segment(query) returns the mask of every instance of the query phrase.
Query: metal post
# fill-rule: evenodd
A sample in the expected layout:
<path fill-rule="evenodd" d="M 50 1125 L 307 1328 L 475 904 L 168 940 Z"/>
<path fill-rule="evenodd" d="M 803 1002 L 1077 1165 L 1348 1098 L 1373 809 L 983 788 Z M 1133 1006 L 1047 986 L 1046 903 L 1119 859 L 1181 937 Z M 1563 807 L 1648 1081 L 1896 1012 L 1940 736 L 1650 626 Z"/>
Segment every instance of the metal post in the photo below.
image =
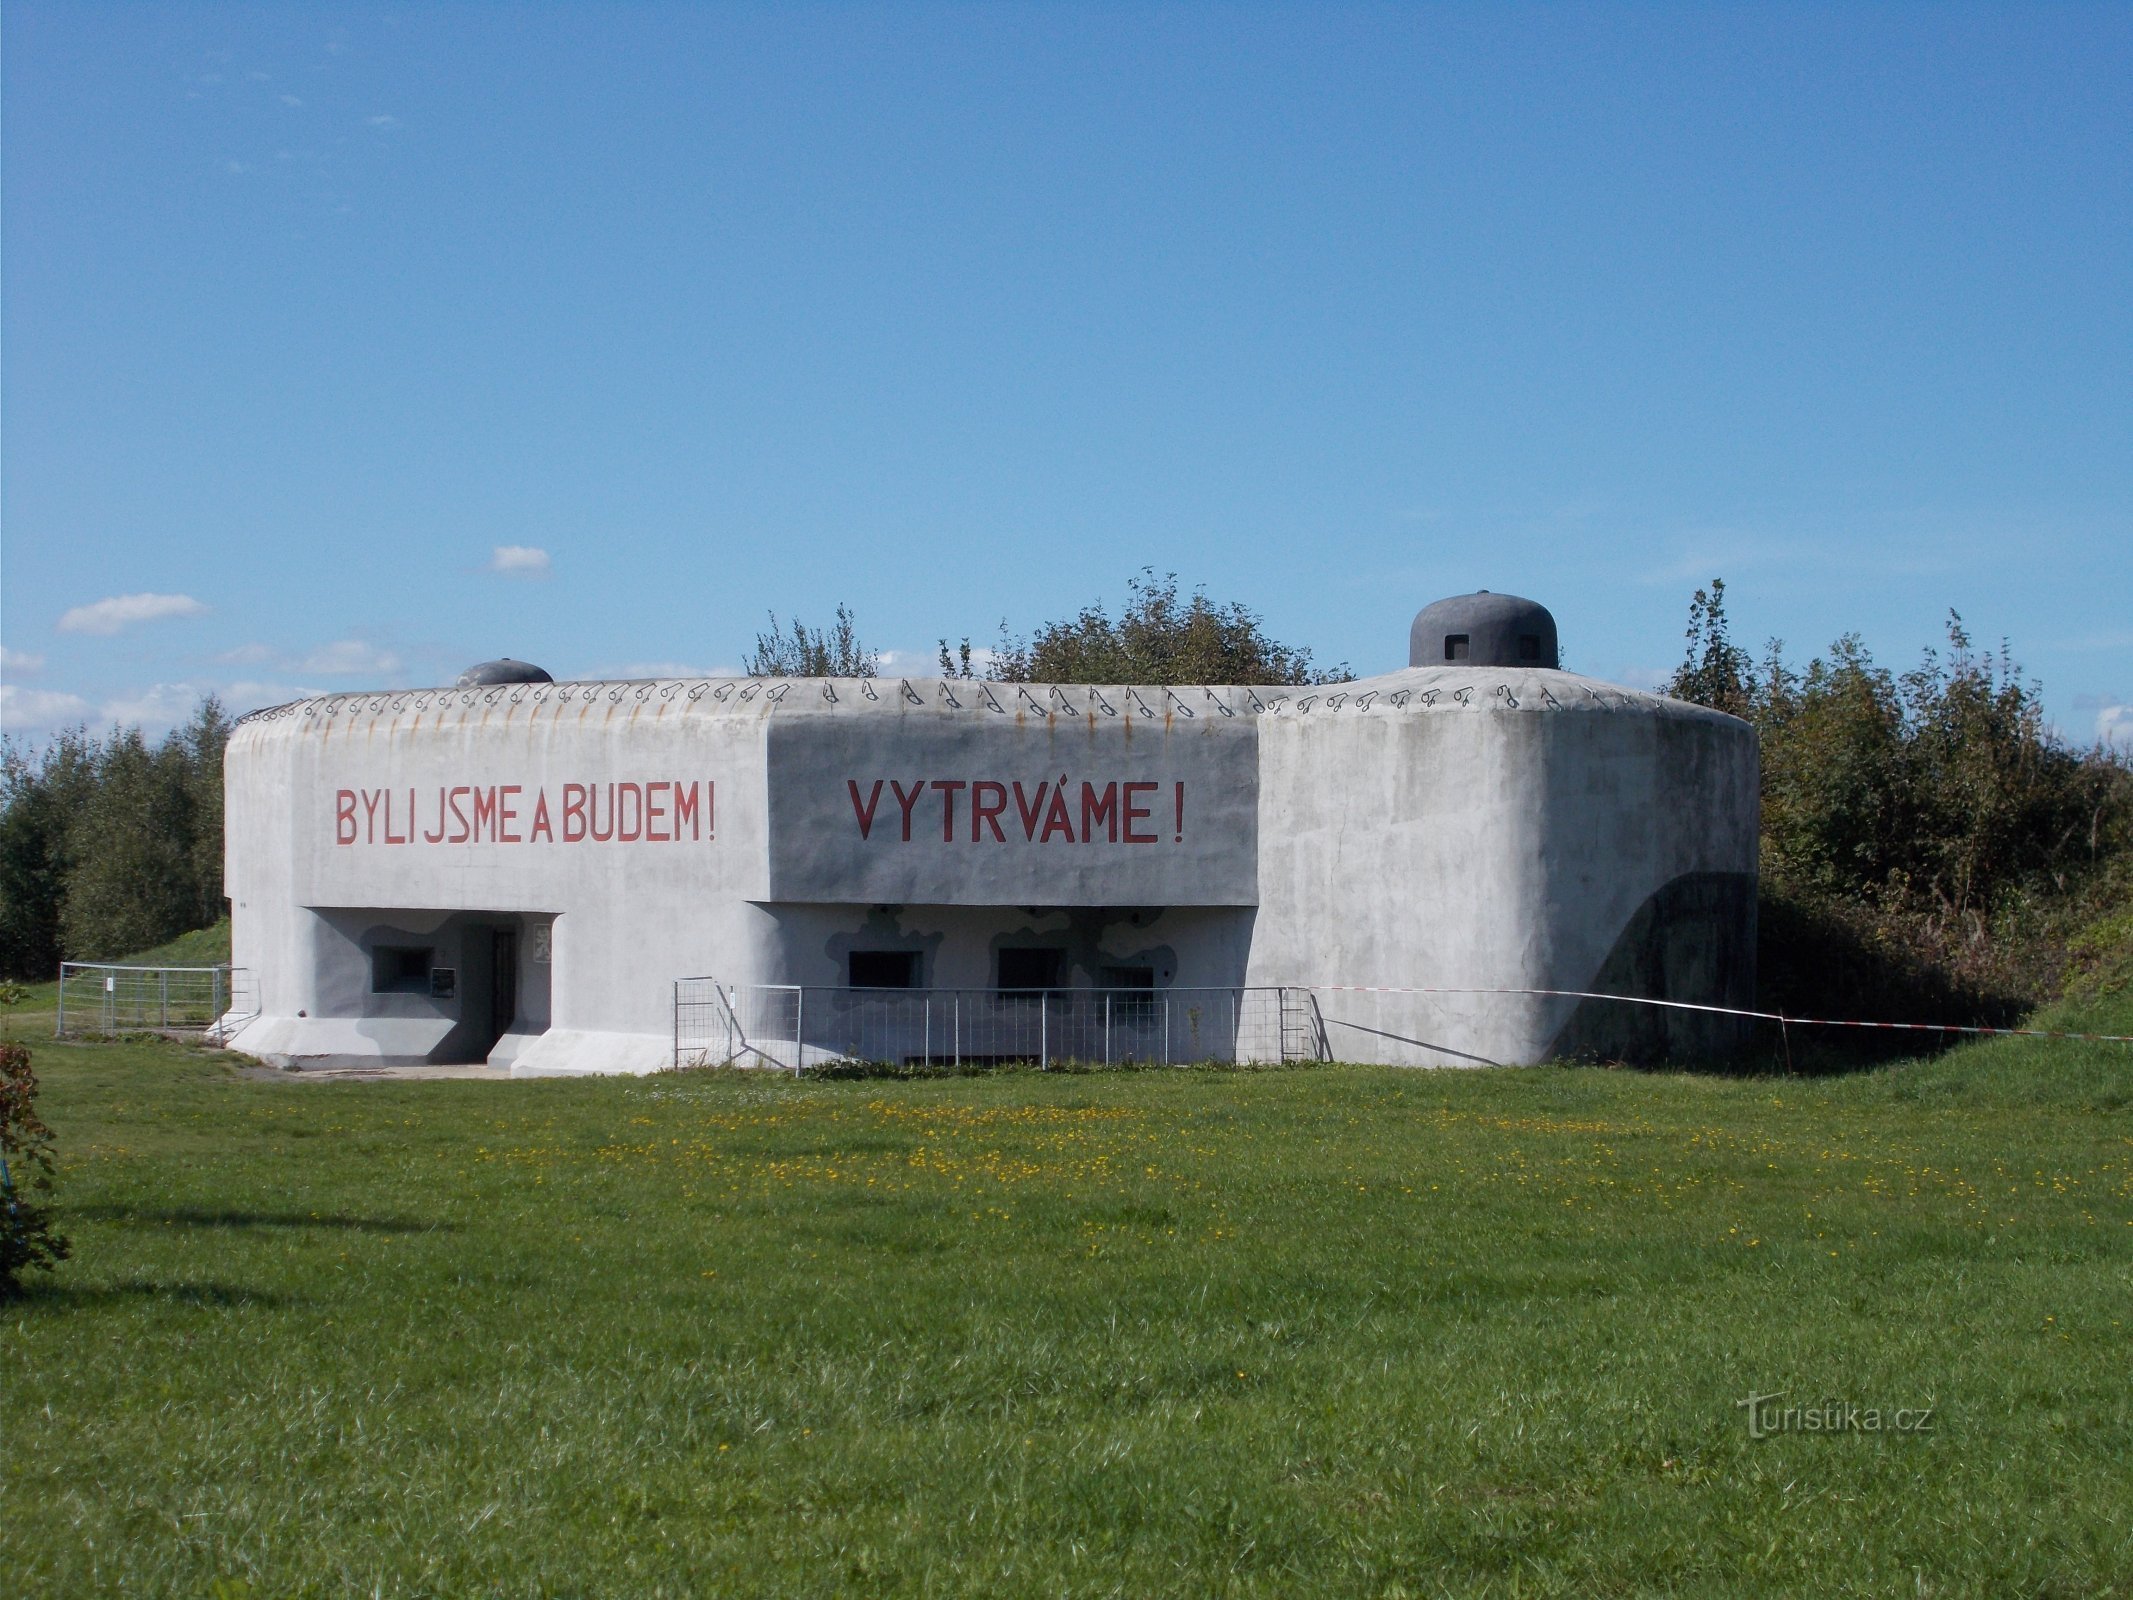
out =
<path fill-rule="evenodd" d="M 930 1069 L 931 1063 L 931 990 L 924 993 L 923 1057 L 924 1065 Z"/>
<path fill-rule="evenodd" d="M 1049 991 L 1039 991 L 1040 1017 L 1040 1070 L 1048 1070 L 1048 1033 Z"/>
<path fill-rule="evenodd" d="M 1238 1031 L 1239 1021 L 1238 993 L 1234 989 L 1231 993 L 1232 1024 L 1231 1041 L 1231 1055 L 1233 1061 L 1240 1060 Z"/>
<path fill-rule="evenodd" d="M 954 1044 L 954 1061 L 958 1071 L 960 1067 L 960 990 L 952 993 Z"/>
<path fill-rule="evenodd" d="M 805 1039 L 804 1034 L 804 987 L 797 987 L 796 992 L 796 1060 L 795 1073 L 797 1078 L 804 1070 Z"/>
<path fill-rule="evenodd" d="M 159 1004 L 160 1026 L 167 1029 L 169 1024 L 168 1013 L 168 971 L 164 970 L 158 972 L 159 982 Z"/>
<path fill-rule="evenodd" d="M 62 963 L 60 968 L 55 1023 L 55 1038 L 65 1037 L 66 964 Z"/>
<path fill-rule="evenodd" d="M 675 980 L 673 984 L 673 1012 L 672 1017 L 673 1045 L 671 1065 L 677 1070 L 680 1066 L 680 1047 L 679 1042 L 680 1024 L 681 980 Z"/>
<path fill-rule="evenodd" d="M 1171 1047 L 1171 997 L 1166 993 L 1163 1006 L 1164 1022 L 1163 1048 L 1165 1064 L 1174 1064 Z"/>
<path fill-rule="evenodd" d="M 1105 1057 L 1106 1065 L 1112 1064 L 1111 996 L 1108 989 L 1105 993 Z"/>

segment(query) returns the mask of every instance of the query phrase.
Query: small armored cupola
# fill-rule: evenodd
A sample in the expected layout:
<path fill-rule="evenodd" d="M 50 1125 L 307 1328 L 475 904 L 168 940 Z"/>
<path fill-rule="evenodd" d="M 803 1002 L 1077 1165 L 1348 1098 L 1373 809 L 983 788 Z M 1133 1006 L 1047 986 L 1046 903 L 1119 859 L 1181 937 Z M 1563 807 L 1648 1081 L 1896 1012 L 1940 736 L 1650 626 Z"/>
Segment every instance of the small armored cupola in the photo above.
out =
<path fill-rule="evenodd" d="M 1458 662 L 1482 666 L 1521 666 L 1554 669 L 1560 667 L 1556 621 L 1545 607 L 1521 597 L 1483 592 L 1440 600 L 1425 607 L 1415 618 L 1410 631 L 1410 667 L 1419 667 Z"/>
<path fill-rule="evenodd" d="M 484 687 L 501 684 L 548 683 L 554 681 L 548 672 L 537 666 L 508 658 L 476 663 L 460 674 L 454 686 L 460 688 Z"/>

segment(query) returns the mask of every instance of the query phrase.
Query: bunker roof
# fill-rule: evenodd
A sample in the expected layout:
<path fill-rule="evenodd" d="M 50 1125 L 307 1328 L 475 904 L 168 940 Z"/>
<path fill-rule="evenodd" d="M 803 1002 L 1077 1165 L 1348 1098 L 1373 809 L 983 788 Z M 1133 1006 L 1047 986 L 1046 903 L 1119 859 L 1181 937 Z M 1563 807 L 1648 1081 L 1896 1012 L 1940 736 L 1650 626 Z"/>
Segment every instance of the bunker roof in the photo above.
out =
<path fill-rule="evenodd" d="M 1303 686 L 1181 685 L 1097 685 L 930 678 L 715 678 L 526 682 L 332 694 L 256 710 L 239 719 L 240 726 L 290 721 L 316 727 L 410 717 L 439 726 L 545 718 L 849 716 L 917 715 L 1019 720 L 1071 717 L 1102 721 L 1220 724 L 1262 717 L 1279 719 L 1427 714 L 1617 712 L 1697 717 L 1723 715 L 1683 702 L 1546 668 L 1481 665 L 1463 661 L 1400 671 L 1343 683 Z"/>

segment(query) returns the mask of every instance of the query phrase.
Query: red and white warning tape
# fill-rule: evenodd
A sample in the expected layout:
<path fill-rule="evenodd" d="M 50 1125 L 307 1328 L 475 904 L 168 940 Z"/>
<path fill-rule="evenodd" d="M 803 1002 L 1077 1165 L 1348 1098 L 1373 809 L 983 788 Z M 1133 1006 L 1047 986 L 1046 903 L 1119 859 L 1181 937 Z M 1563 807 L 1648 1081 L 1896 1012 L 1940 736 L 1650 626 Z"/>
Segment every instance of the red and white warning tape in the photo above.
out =
<path fill-rule="evenodd" d="M 1644 997 L 1557 989 L 1500 987 L 1481 988 L 1332 985 L 1312 985 L 1314 989 L 1336 992 L 1429 995 L 1517 995 L 1601 1000 L 1775 1022 L 1783 1026 L 1823 1026 L 1995 1036 L 2006 1036 L 2133 1044 L 2133 1036 L 2049 1030 L 1935 1023 L 1891 1022 L 1806 1017 Z"/>

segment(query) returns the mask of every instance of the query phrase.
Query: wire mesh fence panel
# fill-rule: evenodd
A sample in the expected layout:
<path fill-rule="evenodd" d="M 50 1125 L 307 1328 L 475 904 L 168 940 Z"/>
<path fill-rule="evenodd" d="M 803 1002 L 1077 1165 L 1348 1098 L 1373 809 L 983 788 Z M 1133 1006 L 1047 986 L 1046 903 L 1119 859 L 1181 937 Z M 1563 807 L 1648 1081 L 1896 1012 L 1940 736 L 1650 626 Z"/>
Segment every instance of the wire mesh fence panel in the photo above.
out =
<path fill-rule="evenodd" d="M 225 1009 L 207 1027 L 207 1039 L 216 1044 L 226 1044 L 249 1023 L 261 1014 L 262 1007 L 256 974 L 247 968 L 233 966 L 228 969 Z"/>
<path fill-rule="evenodd" d="M 1272 988 L 1066 989 L 1015 991 L 964 989 L 858 989 L 805 986 L 725 985 L 705 977 L 676 983 L 674 1036 L 676 1065 L 757 1064 L 797 1071 L 838 1061 L 957 1066 L 999 1063 L 1187 1064 L 1197 1062 L 1268 1062 L 1313 1057 L 1287 1023 L 1282 990 Z"/>
<path fill-rule="evenodd" d="M 158 1030 L 208 1030 L 231 1009 L 231 967 L 145 967 L 92 963 L 65 963 L 61 966 L 55 1032 L 60 1035 Z"/>

